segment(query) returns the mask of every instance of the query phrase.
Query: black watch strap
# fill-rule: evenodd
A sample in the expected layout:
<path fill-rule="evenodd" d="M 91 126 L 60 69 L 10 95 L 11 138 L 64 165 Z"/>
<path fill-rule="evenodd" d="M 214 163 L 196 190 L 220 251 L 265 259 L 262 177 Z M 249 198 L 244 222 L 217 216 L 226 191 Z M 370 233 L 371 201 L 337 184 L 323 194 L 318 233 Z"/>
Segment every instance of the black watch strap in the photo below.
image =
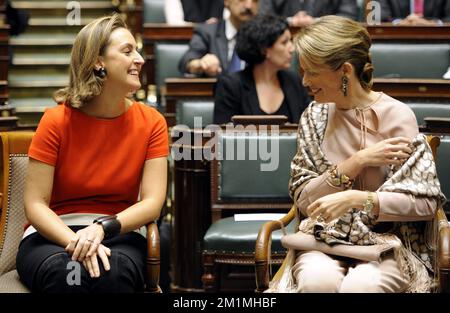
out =
<path fill-rule="evenodd" d="M 114 237 L 120 234 L 121 226 L 121 224 L 116 215 L 110 215 L 112 216 L 107 215 L 109 216 L 104 216 L 97 218 L 92 222 L 94 223 L 101 224 L 103 228 L 105 236 L 105 239 L 109 239 Z"/>

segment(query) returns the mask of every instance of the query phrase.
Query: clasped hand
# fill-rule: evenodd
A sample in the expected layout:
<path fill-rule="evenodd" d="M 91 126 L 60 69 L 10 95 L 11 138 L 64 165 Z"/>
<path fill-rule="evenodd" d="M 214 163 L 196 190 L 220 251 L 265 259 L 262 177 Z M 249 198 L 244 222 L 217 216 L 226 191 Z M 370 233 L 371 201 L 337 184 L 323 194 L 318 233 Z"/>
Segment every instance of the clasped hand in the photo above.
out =
<path fill-rule="evenodd" d="M 365 149 L 361 150 L 356 153 L 356 160 L 362 168 L 371 166 L 374 167 L 396 165 L 400 165 L 409 157 L 412 152 L 410 145 L 412 141 L 405 137 L 395 137 L 383 140 Z M 328 223 L 348 212 L 352 208 L 362 209 L 362 206 L 367 197 L 366 192 L 358 190 L 346 190 L 321 197 L 309 205 L 306 209 L 307 215 L 314 219 L 321 217 L 326 223 Z"/>
<path fill-rule="evenodd" d="M 65 249 L 72 257 L 73 262 L 74 261 L 82 262 L 84 266 L 89 273 L 91 277 L 100 277 L 100 271 L 97 257 L 99 257 L 103 264 L 104 270 L 109 271 L 110 267 L 108 257 L 111 257 L 111 250 L 103 245 L 102 243 L 104 236 L 104 232 L 102 226 L 97 224 L 93 224 L 78 231 L 77 232 Z"/>
<path fill-rule="evenodd" d="M 320 198 L 315 201 L 308 206 L 306 210 L 308 216 L 314 219 L 322 218 L 324 222 L 329 223 L 335 219 L 340 217 L 349 211 L 353 207 L 357 205 L 359 193 L 362 191 L 354 190 L 347 190 L 327 195 Z"/>
<path fill-rule="evenodd" d="M 204 72 L 206 75 L 211 76 L 215 76 L 221 73 L 222 69 L 220 65 L 220 61 L 216 55 L 212 54 L 207 54 L 201 58 L 200 61 L 200 67 L 203 73 Z"/>
<path fill-rule="evenodd" d="M 411 140 L 407 138 L 403 137 L 395 137 L 393 138 L 385 139 L 368 148 L 358 151 L 357 154 L 359 162 L 363 167 L 374 166 L 380 166 L 399 165 L 403 163 L 409 157 L 413 150 L 410 147 Z"/>

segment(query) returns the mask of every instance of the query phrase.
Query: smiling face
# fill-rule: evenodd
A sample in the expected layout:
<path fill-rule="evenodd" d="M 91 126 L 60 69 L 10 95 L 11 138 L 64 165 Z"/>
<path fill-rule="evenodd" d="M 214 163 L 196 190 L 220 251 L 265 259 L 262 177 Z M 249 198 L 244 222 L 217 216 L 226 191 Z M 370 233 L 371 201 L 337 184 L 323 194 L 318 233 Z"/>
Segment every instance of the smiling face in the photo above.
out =
<path fill-rule="evenodd" d="M 303 85 L 311 90 L 315 101 L 321 103 L 334 102 L 334 103 L 342 101 L 344 96 L 341 90 L 341 80 L 344 73 L 340 70 L 333 71 L 329 66 L 322 64 L 318 65 L 307 62 L 307 60 L 300 56 L 300 68 L 303 75 Z"/>
<path fill-rule="evenodd" d="M 102 66 L 107 69 L 107 74 L 105 84 L 114 86 L 114 88 L 123 89 L 127 92 L 134 92 L 142 86 L 139 79 L 139 74 L 145 61 L 136 49 L 136 41 L 130 32 L 124 28 L 119 28 L 114 30 L 111 34 L 107 48 L 105 50 L 104 55 L 99 57 L 99 62 L 96 66 L 97 69 Z"/>
<path fill-rule="evenodd" d="M 266 49 L 266 58 L 279 69 L 287 69 L 290 67 L 292 59 L 292 55 L 294 51 L 294 47 L 291 38 L 291 32 L 287 29 L 275 42 L 271 47 Z"/>

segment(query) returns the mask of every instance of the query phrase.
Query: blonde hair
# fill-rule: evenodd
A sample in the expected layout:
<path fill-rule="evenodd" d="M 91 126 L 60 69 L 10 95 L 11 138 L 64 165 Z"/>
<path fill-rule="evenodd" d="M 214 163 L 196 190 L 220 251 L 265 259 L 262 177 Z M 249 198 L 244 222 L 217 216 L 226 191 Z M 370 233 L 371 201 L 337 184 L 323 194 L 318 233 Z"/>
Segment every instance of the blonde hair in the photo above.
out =
<path fill-rule="evenodd" d="M 76 37 L 71 52 L 70 75 L 69 86 L 56 91 L 53 96 L 54 100 L 58 103 L 64 102 L 68 105 L 77 108 L 82 106 L 91 99 L 101 93 L 104 79 L 94 75 L 94 65 L 98 61 L 98 57 L 103 55 L 109 43 L 111 34 L 115 29 L 123 28 L 128 29 L 126 24 L 119 14 L 115 13 L 112 15 L 99 18 L 91 22 L 87 26 L 83 27 Z"/>
<path fill-rule="evenodd" d="M 371 57 L 369 50 L 371 45 L 371 39 L 369 34 L 366 29 L 359 23 L 344 17 L 330 15 L 321 17 L 317 22 L 307 27 L 302 29 L 296 37 L 295 42 L 296 49 L 299 55 L 308 63 L 321 65 L 326 64 L 334 71 L 338 70 L 346 61 L 353 65 L 357 77 L 361 85 L 365 90 L 369 91 L 373 84 L 373 69 Z"/>

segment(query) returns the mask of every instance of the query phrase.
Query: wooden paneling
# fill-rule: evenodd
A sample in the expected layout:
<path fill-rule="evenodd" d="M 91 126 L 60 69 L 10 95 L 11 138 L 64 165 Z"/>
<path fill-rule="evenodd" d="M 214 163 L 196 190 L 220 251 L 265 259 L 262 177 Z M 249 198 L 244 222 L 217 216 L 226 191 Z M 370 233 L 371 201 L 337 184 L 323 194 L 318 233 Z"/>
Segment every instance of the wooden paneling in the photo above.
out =
<path fill-rule="evenodd" d="M 368 26 L 366 27 L 373 41 L 421 41 L 443 41 L 450 42 L 450 23 L 447 23 L 443 26 L 395 26 L 390 23 L 384 23 L 380 25 Z"/>
<path fill-rule="evenodd" d="M 377 91 L 382 91 L 395 98 L 401 99 L 416 98 L 440 101 L 450 101 L 450 80 L 438 79 L 417 79 L 375 78 L 373 89 Z"/>

